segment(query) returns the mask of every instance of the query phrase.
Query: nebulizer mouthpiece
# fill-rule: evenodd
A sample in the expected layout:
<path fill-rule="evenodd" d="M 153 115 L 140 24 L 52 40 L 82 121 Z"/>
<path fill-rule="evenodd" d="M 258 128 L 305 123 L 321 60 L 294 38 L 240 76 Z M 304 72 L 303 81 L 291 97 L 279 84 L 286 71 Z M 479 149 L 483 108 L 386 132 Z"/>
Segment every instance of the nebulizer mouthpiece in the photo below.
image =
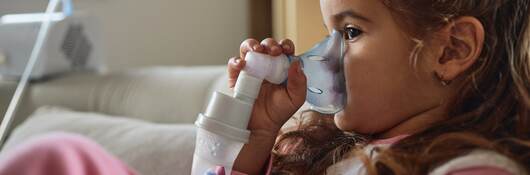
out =
<path fill-rule="evenodd" d="M 215 91 L 205 112 L 200 114 L 195 124 L 198 128 L 192 171 L 192 175 L 216 174 L 216 167 L 223 167 L 226 174 L 231 174 L 233 164 L 244 144 L 248 141 L 250 133 L 247 128 L 255 99 L 258 97 L 262 82 L 266 80 L 271 83 L 277 84 L 286 83 L 289 68 L 292 63 L 297 60 L 301 61 L 303 71 L 307 79 L 307 94 L 306 101 L 310 104 L 311 109 L 326 114 L 333 114 L 342 110 L 345 102 L 345 95 L 343 63 L 344 51 L 344 41 L 341 32 L 333 31 L 331 35 L 307 52 L 299 56 L 293 56 L 281 55 L 273 58 L 269 55 L 252 52 L 246 54 L 246 66 L 240 73 L 234 89 L 234 94 L 231 96 Z"/>

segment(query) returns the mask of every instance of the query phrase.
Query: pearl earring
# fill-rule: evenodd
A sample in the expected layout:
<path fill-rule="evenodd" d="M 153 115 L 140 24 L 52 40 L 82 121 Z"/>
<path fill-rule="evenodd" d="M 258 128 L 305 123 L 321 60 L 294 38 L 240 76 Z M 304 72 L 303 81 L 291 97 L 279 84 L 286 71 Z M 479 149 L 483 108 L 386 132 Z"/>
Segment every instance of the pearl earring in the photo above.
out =
<path fill-rule="evenodd" d="M 434 76 L 439 82 L 440 80 L 441 85 L 445 87 L 450 85 L 451 84 L 451 80 L 444 80 L 444 75 L 442 74 L 440 74 L 436 72 L 434 72 Z"/>

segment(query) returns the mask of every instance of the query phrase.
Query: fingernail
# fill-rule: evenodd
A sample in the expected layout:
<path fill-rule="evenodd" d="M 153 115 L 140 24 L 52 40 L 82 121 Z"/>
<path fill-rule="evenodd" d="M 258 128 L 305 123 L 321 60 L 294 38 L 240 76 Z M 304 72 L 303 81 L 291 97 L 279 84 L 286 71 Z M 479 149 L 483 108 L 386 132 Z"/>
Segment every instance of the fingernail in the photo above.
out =
<path fill-rule="evenodd" d="M 277 46 L 274 46 L 270 47 L 270 52 L 273 52 L 279 49 L 278 48 Z"/>
<path fill-rule="evenodd" d="M 225 171 L 224 167 L 218 166 L 217 166 L 215 170 L 215 173 L 213 174 L 220 175 L 225 175 Z"/>
<path fill-rule="evenodd" d="M 300 61 L 297 61 L 296 65 L 297 64 L 296 66 L 298 67 L 296 69 L 298 70 L 296 70 L 299 75 L 302 75 L 303 73 L 301 63 Z"/>
<path fill-rule="evenodd" d="M 283 45 L 283 47 L 284 51 L 289 50 L 292 48 L 288 45 Z"/>

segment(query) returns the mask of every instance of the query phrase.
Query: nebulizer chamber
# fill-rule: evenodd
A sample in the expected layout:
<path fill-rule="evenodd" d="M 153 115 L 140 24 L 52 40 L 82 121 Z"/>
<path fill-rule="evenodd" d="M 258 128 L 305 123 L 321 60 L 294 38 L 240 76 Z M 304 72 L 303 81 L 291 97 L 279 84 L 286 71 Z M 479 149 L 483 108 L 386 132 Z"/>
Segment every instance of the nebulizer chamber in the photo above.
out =
<path fill-rule="evenodd" d="M 275 57 L 264 54 L 252 52 L 247 53 L 245 67 L 240 73 L 234 89 L 234 94 L 231 96 L 215 91 L 205 112 L 200 114 L 195 124 L 198 128 L 192 171 L 192 175 L 214 174 L 215 167 L 220 166 L 225 168 L 225 174 L 230 174 L 235 160 L 243 146 L 248 141 L 250 134 L 247 128 L 255 99 L 258 97 L 262 82 L 266 80 L 271 83 L 278 84 L 286 83 L 288 71 L 291 64 L 297 60 L 301 62 L 303 71 L 307 79 L 307 91 L 306 102 L 310 104 L 310 109 L 326 114 L 333 114 L 342 110 L 345 100 L 344 76 L 342 63 L 344 51 L 343 37 L 340 32 L 334 30 L 332 34 L 309 51 L 299 56 L 292 56 L 282 55 Z"/>

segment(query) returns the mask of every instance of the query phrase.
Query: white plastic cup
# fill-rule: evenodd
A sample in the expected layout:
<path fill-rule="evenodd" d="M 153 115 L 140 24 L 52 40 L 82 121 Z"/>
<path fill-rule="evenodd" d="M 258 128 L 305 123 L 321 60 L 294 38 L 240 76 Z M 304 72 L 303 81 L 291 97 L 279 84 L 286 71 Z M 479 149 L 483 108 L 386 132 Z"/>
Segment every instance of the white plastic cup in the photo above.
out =
<path fill-rule="evenodd" d="M 203 175 L 212 174 L 217 166 L 223 166 L 226 174 L 231 174 L 233 164 L 239 153 L 244 144 L 243 142 L 236 141 L 231 139 L 227 139 L 224 137 L 213 133 L 201 128 L 199 128 L 197 132 L 196 147 L 194 154 L 193 164 L 192 171 L 192 175 Z"/>
<path fill-rule="evenodd" d="M 196 144 L 194 155 L 192 171 L 192 175 L 201 175 L 214 174 L 216 166 L 222 166 L 225 170 L 225 174 L 230 174 L 235 160 L 243 146 L 249 139 L 250 133 L 247 129 L 249 119 L 252 108 L 252 104 L 227 95 L 219 92 L 215 92 L 204 114 L 199 114 L 198 118 L 195 123 L 198 129 L 197 131 Z"/>

